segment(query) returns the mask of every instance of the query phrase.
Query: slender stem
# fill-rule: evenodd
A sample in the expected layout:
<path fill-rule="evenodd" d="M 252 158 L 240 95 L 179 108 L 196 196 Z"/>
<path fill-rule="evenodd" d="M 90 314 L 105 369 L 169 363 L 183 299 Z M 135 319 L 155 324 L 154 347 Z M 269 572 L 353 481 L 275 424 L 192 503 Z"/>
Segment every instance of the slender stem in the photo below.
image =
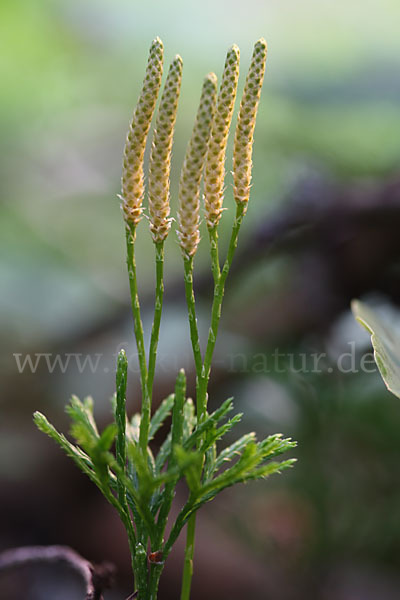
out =
<path fill-rule="evenodd" d="M 116 383 L 116 402 L 115 419 L 117 427 L 117 434 L 115 446 L 116 459 L 121 469 L 126 473 L 126 398 L 127 374 L 128 364 L 125 352 L 122 349 L 118 356 L 117 364 Z M 118 478 L 117 483 L 118 499 L 121 505 L 126 509 L 128 509 L 126 498 L 126 487 L 122 481 Z"/>
<path fill-rule="evenodd" d="M 141 422 L 139 443 L 142 450 L 145 455 L 147 450 L 146 429 L 146 423 L 142 426 L 143 422 L 150 411 L 150 402 L 147 393 L 146 385 L 147 379 L 147 369 L 144 342 L 143 326 L 141 321 L 140 306 L 138 294 L 136 267 L 134 248 L 135 236 L 136 231 L 134 226 L 127 226 L 126 232 L 127 250 L 127 261 L 131 300 L 132 309 L 134 320 L 134 329 L 137 347 L 138 357 L 139 362 L 142 396 L 142 413 L 144 417 Z"/>
<path fill-rule="evenodd" d="M 135 575 L 136 588 L 138 591 L 138 598 L 141 600 L 148 600 L 148 576 L 147 557 L 147 553 L 146 549 L 140 541 L 135 548 L 135 554 L 133 562 Z"/>
<path fill-rule="evenodd" d="M 202 360 L 195 308 L 195 299 L 193 285 L 193 257 L 184 259 L 184 266 L 185 276 L 184 274 L 186 300 L 187 304 L 190 328 L 190 333 L 195 364 L 196 372 L 196 403 L 199 396 L 199 383 L 201 378 L 202 368 Z M 194 540 L 195 536 L 196 516 L 194 513 L 190 518 L 187 525 L 187 537 L 186 541 L 184 565 L 182 580 L 182 585 L 181 600 L 189 600 L 193 567 Z M 199 408 L 197 404 L 197 413 Z"/>
<path fill-rule="evenodd" d="M 194 506 L 195 500 L 191 494 L 184 507 L 180 511 L 176 520 L 171 530 L 167 540 L 164 546 L 163 551 L 164 560 L 166 560 L 182 529 L 186 523 L 188 519 L 188 515 L 191 515 Z"/>
<path fill-rule="evenodd" d="M 214 281 L 214 284 L 217 285 L 220 275 L 219 251 L 218 246 L 218 236 L 217 227 L 213 227 L 208 230 L 209 234 L 210 244 L 211 264 Z"/>
<path fill-rule="evenodd" d="M 195 299 L 193 285 L 193 257 L 188 258 L 184 257 L 184 272 L 185 292 L 188 311 L 190 330 L 190 334 L 194 358 L 197 377 L 198 381 L 201 374 L 202 364 L 199 335 L 198 331 L 195 304 Z"/>
<path fill-rule="evenodd" d="M 168 459 L 168 470 L 171 474 L 177 467 L 177 461 L 174 453 L 174 449 L 177 445 L 181 446 L 183 442 L 184 424 L 184 406 L 186 398 L 186 378 L 183 368 L 178 374 L 175 387 L 174 400 L 174 404 L 172 413 L 171 436 L 171 450 Z M 168 518 L 175 493 L 176 486 L 179 479 L 179 469 L 178 475 L 165 483 L 163 495 L 164 497 L 158 514 L 157 527 L 157 534 L 155 550 L 160 550 L 163 542 L 163 538 Z"/>
<path fill-rule="evenodd" d="M 118 465 L 124 474 L 126 474 L 126 396 L 127 374 L 128 363 L 125 352 L 122 349 L 118 356 L 116 380 L 116 386 L 117 392 L 115 418 L 118 430 L 116 441 L 116 457 Z M 128 533 L 128 539 L 133 562 L 135 550 L 136 537 L 128 506 L 126 495 L 126 486 L 122 478 L 117 478 L 117 485 L 118 501 L 106 486 L 102 489 L 106 497 L 117 509 Z"/>
<path fill-rule="evenodd" d="M 136 267 L 134 249 L 135 229 L 127 228 L 127 259 L 135 334 L 140 370 L 142 397 L 142 409 L 139 439 L 139 446 L 144 455 L 147 456 L 148 435 L 151 415 L 151 404 L 161 318 L 164 288 L 163 280 L 164 260 L 164 242 L 156 244 L 156 290 L 154 316 L 150 342 L 148 363 L 146 363 L 143 328 L 140 312 L 138 293 Z M 151 570 L 149 581 L 147 583 L 147 559 L 143 553 L 148 535 L 147 528 L 142 527 L 143 523 L 138 523 L 138 538 L 143 542 L 138 546 L 131 544 L 134 540 L 131 535 L 130 543 L 133 559 L 134 569 L 137 573 L 139 581 L 139 592 L 146 595 L 146 599 L 151 600 L 156 599 L 158 584 L 162 569 L 156 567 Z M 137 552 L 139 546 L 141 551 Z"/>
<path fill-rule="evenodd" d="M 211 322 L 201 375 L 199 383 L 197 403 L 198 409 L 198 422 L 205 418 L 207 399 L 207 390 L 211 367 L 212 359 L 218 331 L 221 314 L 221 310 L 224 293 L 226 279 L 229 272 L 237 245 L 238 236 L 245 212 L 245 206 L 238 203 L 226 259 L 219 277 L 214 287 L 214 294 L 211 318 Z"/>
<path fill-rule="evenodd" d="M 127 261 L 130 289 L 132 311 L 134 319 L 134 330 L 136 341 L 140 372 L 142 399 L 142 416 L 140 425 L 139 444 L 143 455 L 147 457 L 147 442 L 151 408 L 150 399 L 147 393 L 147 377 L 148 375 L 144 343 L 144 336 L 140 310 L 140 306 L 138 294 L 137 277 L 134 247 L 136 231 L 134 227 L 127 226 L 126 231 L 127 253 Z M 138 552 L 138 548 L 142 548 L 141 544 L 132 545 L 132 542 L 136 541 L 132 535 L 133 527 L 129 515 L 127 515 L 131 527 L 130 536 L 130 543 L 134 573 L 140 594 L 143 596 L 147 587 L 147 563 L 146 552 L 142 557 L 143 552 Z M 137 523 L 137 534 L 138 539 L 146 543 L 147 536 L 146 529 L 144 523 Z M 124 519 L 121 514 L 122 519 L 128 529 L 129 525 Z"/>
<path fill-rule="evenodd" d="M 149 591 L 148 596 L 149 600 L 157 600 L 157 595 L 160 578 L 164 566 L 163 564 L 159 565 L 153 564 L 150 566 L 149 587 Z"/>
<path fill-rule="evenodd" d="M 182 578 L 181 599 L 179 600 L 190 600 L 190 596 L 191 584 L 193 572 L 193 565 L 194 547 L 195 535 L 196 517 L 195 512 L 190 518 L 187 525 L 187 532 L 185 552 L 183 576 Z"/>
<path fill-rule="evenodd" d="M 152 398 L 157 352 L 162 311 L 164 288 L 163 276 L 164 266 L 164 242 L 155 243 L 156 257 L 156 286 L 154 316 L 150 342 L 148 364 L 146 387 L 146 401 L 143 405 L 140 432 L 141 441 L 140 443 L 142 450 L 148 445 L 148 435 L 150 423 Z"/>
<path fill-rule="evenodd" d="M 147 389 L 147 394 L 150 399 L 152 398 L 152 393 L 155 370 L 160 327 L 163 301 L 164 287 L 163 277 L 164 265 L 164 242 L 155 243 L 156 257 L 156 292 L 155 299 L 154 318 L 152 327 L 150 344 L 148 364 Z"/>

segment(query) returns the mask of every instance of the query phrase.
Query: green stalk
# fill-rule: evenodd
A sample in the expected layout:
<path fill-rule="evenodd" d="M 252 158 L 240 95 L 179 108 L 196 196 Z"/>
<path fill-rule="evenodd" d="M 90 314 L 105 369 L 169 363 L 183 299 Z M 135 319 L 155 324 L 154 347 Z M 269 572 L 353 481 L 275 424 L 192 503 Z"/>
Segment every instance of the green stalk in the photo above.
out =
<path fill-rule="evenodd" d="M 164 241 L 155 244 L 156 256 L 156 284 L 155 301 L 154 318 L 152 327 L 150 344 L 148 365 L 147 388 L 147 393 L 149 398 L 152 399 L 152 393 L 155 370 L 161 318 L 163 302 L 164 286 L 163 280 L 164 262 Z"/>
<path fill-rule="evenodd" d="M 116 457 L 118 463 L 123 471 L 126 472 L 126 397 L 127 375 L 128 364 L 126 355 L 124 350 L 121 350 L 118 356 L 116 379 L 116 404 L 115 419 L 117 426 L 117 435 L 115 447 Z M 126 487 L 122 481 L 118 478 L 117 483 L 118 499 L 122 506 L 127 510 L 126 491 Z"/>
<path fill-rule="evenodd" d="M 150 569 L 149 585 L 148 600 L 157 600 L 157 595 L 160 578 L 163 570 L 164 565 L 151 564 Z"/>
<path fill-rule="evenodd" d="M 116 442 L 116 459 L 121 469 L 126 473 L 126 397 L 127 375 L 128 364 L 126 355 L 124 350 L 121 350 L 118 357 L 116 379 L 116 388 L 117 392 L 116 401 L 116 410 L 115 419 L 118 428 Z M 132 521 L 130 515 L 129 508 L 126 497 L 126 487 L 124 482 L 121 478 L 117 478 L 117 483 L 118 501 L 121 507 L 117 509 L 128 533 L 128 538 L 132 560 L 132 565 L 134 568 L 134 559 L 135 553 L 136 537 Z M 109 490 L 105 490 L 109 500 L 117 507 L 117 501 Z"/>
<path fill-rule="evenodd" d="M 190 518 L 187 525 L 187 532 L 183 572 L 181 594 L 181 600 L 190 600 L 191 580 L 192 582 L 193 568 L 194 545 L 195 539 L 196 516 L 195 512 Z"/>
<path fill-rule="evenodd" d="M 172 548 L 180 534 L 181 531 L 187 521 L 187 515 L 190 514 L 193 509 L 194 503 L 195 501 L 190 493 L 189 498 L 184 506 L 179 513 L 175 523 L 172 528 L 168 538 L 164 546 L 163 552 L 164 560 L 167 559 Z"/>
<path fill-rule="evenodd" d="M 220 318 L 226 280 L 229 272 L 237 245 L 238 236 L 245 212 L 245 206 L 238 203 L 226 259 L 219 277 L 214 287 L 214 295 L 212 307 L 211 322 L 201 375 L 199 383 L 197 403 L 198 411 L 198 422 L 201 422 L 205 415 L 207 404 L 207 391 L 211 368 L 212 359 L 219 327 Z"/>
<path fill-rule="evenodd" d="M 188 311 L 190 334 L 193 352 L 196 372 L 198 382 L 201 374 L 202 366 L 202 360 L 200 346 L 200 341 L 198 331 L 195 304 L 195 299 L 193 287 L 193 257 L 185 258 L 184 259 L 184 274 L 185 292 Z"/>
<path fill-rule="evenodd" d="M 193 287 L 193 257 L 184 259 L 184 270 L 185 292 L 189 318 L 190 332 L 196 372 L 196 402 L 198 397 L 198 388 L 201 377 L 202 367 L 202 360 L 195 308 L 195 299 Z M 195 534 L 196 516 L 194 513 L 190 518 L 187 525 L 187 537 L 186 542 L 181 594 L 181 600 L 189 600 L 193 567 L 194 542 Z"/>
<path fill-rule="evenodd" d="M 148 578 L 147 557 L 147 553 L 146 549 L 140 541 L 135 547 L 135 556 L 133 560 L 136 583 L 136 587 L 138 591 L 139 596 L 138 596 L 140 600 L 148 600 Z"/>
<path fill-rule="evenodd" d="M 177 445 L 181 446 L 183 441 L 184 417 L 184 405 L 186 398 L 186 378 L 184 370 L 182 368 L 177 377 L 175 388 L 174 403 L 172 414 L 171 435 L 171 450 L 168 459 L 168 469 L 172 471 L 176 466 L 176 459 L 174 453 L 174 449 Z M 163 542 L 163 538 L 168 518 L 175 493 L 176 485 L 178 481 L 178 476 L 167 482 L 164 489 L 164 499 L 159 511 L 157 526 L 157 530 L 156 550 L 160 549 Z"/>
<path fill-rule="evenodd" d="M 144 455 L 147 456 L 148 435 L 151 415 L 151 403 L 156 361 L 164 291 L 163 277 L 164 263 L 164 242 L 156 243 L 156 291 L 154 317 L 151 335 L 148 362 L 148 368 L 146 361 L 143 327 L 141 319 L 138 292 L 135 256 L 134 252 L 135 228 L 127 228 L 127 259 L 135 335 L 137 347 L 140 371 L 142 396 L 142 410 L 139 439 L 139 446 Z M 152 569 L 149 583 L 148 598 L 156 598 L 158 583 L 161 573 L 161 569 Z M 142 584 L 138 587 L 143 587 L 145 574 L 141 572 L 145 566 L 147 574 L 147 562 L 138 558 L 134 561 Z M 147 536 L 146 528 L 141 528 L 142 523 L 138 523 L 138 537 L 145 545 Z"/>
<path fill-rule="evenodd" d="M 164 241 L 155 243 L 156 257 L 156 284 L 155 301 L 154 316 L 151 335 L 149 351 L 148 366 L 146 388 L 146 395 L 147 401 L 143 406 L 140 430 L 140 445 L 142 449 L 147 447 L 148 441 L 148 435 L 150 423 L 152 398 L 156 361 L 163 302 L 164 286 L 163 280 L 164 262 Z"/>
<path fill-rule="evenodd" d="M 218 248 L 218 237 L 217 226 L 208 229 L 209 235 L 210 244 L 211 264 L 212 272 L 215 286 L 217 285 L 220 275 L 219 251 Z"/>
<path fill-rule="evenodd" d="M 146 385 L 147 381 L 147 369 L 144 342 L 143 326 L 141 321 L 140 306 L 138 294 L 137 278 L 135 257 L 134 248 L 136 229 L 134 225 L 126 227 L 127 257 L 127 263 L 130 289 L 131 303 L 134 320 L 134 329 L 136 341 L 140 371 L 142 398 L 142 415 L 149 419 L 150 407 L 150 402 L 147 393 Z M 144 455 L 146 455 L 147 447 L 147 442 L 145 433 L 146 429 L 145 425 L 142 426 L 143 416 L 140 428 L 140 438 L 139 443 Z"/>

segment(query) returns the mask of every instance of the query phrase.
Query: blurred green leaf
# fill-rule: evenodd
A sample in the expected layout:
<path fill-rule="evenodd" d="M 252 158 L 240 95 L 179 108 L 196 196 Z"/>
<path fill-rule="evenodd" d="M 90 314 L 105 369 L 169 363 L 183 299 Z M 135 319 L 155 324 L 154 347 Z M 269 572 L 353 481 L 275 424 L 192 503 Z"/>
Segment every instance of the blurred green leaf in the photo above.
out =
<path fill-rule="evenodd" d="M 400 398 L 400 336 L 386 325 L 369 306 L 357 300 L 353 300 L 351 307 L 354 315 L 357 320 L 371 335 L 371 340 L 374 350 L 374 357 L 382 377 L 388 389 L 396 396 Z"/>

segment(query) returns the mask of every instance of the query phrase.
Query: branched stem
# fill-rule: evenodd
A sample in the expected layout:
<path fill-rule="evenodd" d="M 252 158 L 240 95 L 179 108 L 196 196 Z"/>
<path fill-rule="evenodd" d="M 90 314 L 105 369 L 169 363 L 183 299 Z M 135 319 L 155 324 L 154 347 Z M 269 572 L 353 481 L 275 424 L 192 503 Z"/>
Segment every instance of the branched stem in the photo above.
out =
<path fill-rule="evenodd" d="M 238 236 L 245 212 L 245 208 L 243 204 L 238 204 L 237 208 L 226 259 L 219 277 L 216 282 L 214 288 L 214 294 L 212 307 L 211 322 L 203 364 L 198 389 L 198 396 L 197 401 L 199 422 L 203 421 L 206 411 L 207 391 L 211 368 L 212 359 L 215 347 L 221 314 L 221 310 L 226 280 L 229 272 L 237 245 Z"/>

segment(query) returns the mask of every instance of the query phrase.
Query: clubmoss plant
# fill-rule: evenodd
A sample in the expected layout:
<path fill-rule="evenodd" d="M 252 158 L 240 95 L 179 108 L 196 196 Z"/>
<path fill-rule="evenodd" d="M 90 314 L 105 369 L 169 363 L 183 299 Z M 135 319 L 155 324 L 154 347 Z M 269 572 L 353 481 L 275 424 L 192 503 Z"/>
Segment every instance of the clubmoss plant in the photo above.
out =
<path fill-rule="evenodd" d="M 155 248 L 156 283 L 154 315 L 148 355 L 146 357 L 136 274 L 135 243 L 137 226 L 142 216 L 145 192 L 143 158 L 149 131 L 161 85 L 163 61 L 163 45 L 157 38 L 152 45 L 142 90 L 130 125 L 124 152 L 121 201 L 126 231 L 127 261 L 134 326 L 140 370 L 142 401 L 140 413 L 128 418 L 126 409 L 127 359 L 123 349 L 118 356 L 116 378 L 116 393 L 112 400 L 114 421 L 100 434 L 93 416 L 93 401 L 87 397 L 82 403 L 75 395 L 66 409 L 72 421 L 71 433 L 74 444 L 54 428 L 41 413 L 35 412 L 34 419 L 38 427 L 56 441 L 97 486 L 118 512 L 127 532 L 134 576 L 135 595 L 141 600 L 155 600 L 161 573 L 170 552 L 182 529 L 187 525 L 187 537 L 182 580 L 181 600 L 190 598 L 197 510 L 227 487 L 252 480 L 263 479 L 292 465 L 293 459 L 278 462 L 271 460 L 295 446 L 294 442 L 276 433 L 259 442 L 252 431 L 221 450 L 218 443 L 241 419 L 241 414 L 227 418 L 234 407 L 230 398 L 211 414 L 207 410 L 209 378 L 220 319 L 225 285 L 237 244 L 239 230 L 249 202 L 254 127 L 264 74 L 267 46 L 262 38 L 256 43 L 241 101 L 235 135 L 233 159 L 234 198 L 236 202 L 236 214 L 225 261 L 220 263 L 218 243 L 218 225 L 221 219 L 225 177 L 226 146 L 234 108 L 239 70 L 239 49 L 234 45 L 228 52 L 218 95 L 216 75 L 211 73 L 205 77 L 195 122 L 182 167 L 179 187 L 177 235 L 183 258 L 185 291 L 196 378 L 196 404 L 186 395 L 186 378 L 183 369 L 177 374 L 175 389 L 152 414 L 152 399 L 164 289 L 164 243 L 171 227 L 169 192 L 171 151 L 182 73 L 182 59 L 176 56 L 169 69 L 158 110 L 150 157 L 148 184 L 149 227 Z M 202 353 L 197 323 L 193 279 L 194 258 L 199 242 L 201 183 L 204 172 L 204 213 L 209 236 L 214 289 L 209 332 L 205 348 Z M 177 483 L 186 479 L 188 492 L 186 501 L 165 535 Z M 169 416 L 171 420 L 170 431 L 156 454 L 152 447 L 152 439 Z"/>

